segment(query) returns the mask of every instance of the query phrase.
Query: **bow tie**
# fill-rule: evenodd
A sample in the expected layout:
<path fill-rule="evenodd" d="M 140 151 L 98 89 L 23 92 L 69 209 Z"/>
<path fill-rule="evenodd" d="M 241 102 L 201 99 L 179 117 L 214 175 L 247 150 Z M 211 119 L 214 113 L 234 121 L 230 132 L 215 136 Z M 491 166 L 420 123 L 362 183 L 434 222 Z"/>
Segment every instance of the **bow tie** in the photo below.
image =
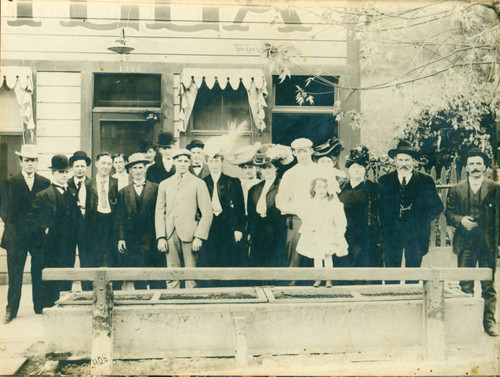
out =
<path fill-rule="evenodd" d="M 192 167 L 195 168 L 199 168 L 202 166 L 199 164 L 195 164 L 197 165 L 193 164 Z"/>
<path fill-rule="evenodd" d="M 145 182 L 137 183 L 134 182 L 133 185 L 134 183 L 134 187 L 141 187 L 145 186 Z"/>

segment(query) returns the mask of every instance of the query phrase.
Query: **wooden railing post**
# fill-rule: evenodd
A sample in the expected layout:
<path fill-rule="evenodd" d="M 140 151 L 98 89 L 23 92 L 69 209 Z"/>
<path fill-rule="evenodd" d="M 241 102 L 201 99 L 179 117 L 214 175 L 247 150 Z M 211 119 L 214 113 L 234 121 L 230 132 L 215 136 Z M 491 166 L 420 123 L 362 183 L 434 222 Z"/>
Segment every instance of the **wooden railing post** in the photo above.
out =
<path fill-rule="evenodd" d="M 444 282 L 441 278 L 439 271 L 432 269 L 432 280 L 428 280 L 424 281 L 423 309 L 424 335 L 424 345 L 427 360 L 445 360 L 445 333 L 444 310 Z"/>
<path fill-rule="evenodd" d="M 112 374 L 113 355 L 113 329 L 112 325 L 113 313 L 113 294 L 111 282 L 106 278 L 106 269 L 102 268 L 97 271 L 96 278 L 93 283 L 93 302 L 92 325 L 91 371 L 91 375 L 108 375 Z"/>

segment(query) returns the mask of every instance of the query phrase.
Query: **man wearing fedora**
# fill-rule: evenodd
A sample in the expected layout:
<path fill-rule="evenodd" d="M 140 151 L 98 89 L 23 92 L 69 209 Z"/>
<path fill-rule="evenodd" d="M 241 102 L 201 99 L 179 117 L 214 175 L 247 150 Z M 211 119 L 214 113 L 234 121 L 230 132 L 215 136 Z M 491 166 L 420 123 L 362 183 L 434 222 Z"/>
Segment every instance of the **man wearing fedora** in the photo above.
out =
<path fill-rule="evenodd" d="M 183 258 L 185 267 L 197 267 L 198 255 L 203 243 L 207 239 L 212 221 L 212 208 L 207 188 L 204 182 L 189 172 L 191 152 L 186 149 L 179 149 L 174 152 L 173 156 L 176 172 L 173 176 L 161 182 L 158 189 L 158 195 L 155 214 L 155 222 L 158 251 L 166 253 L 168 267 L 180 267 Z M 167 281 L 168 288 L 180 288 L 180 281 Z M 185 281 L 185 288 L 196 288 L 196 281 Z"/>
<path fill-rule="evenodd" d="M 23 275 L 24 268 L 28 251 L 31 256 L 31 269 L 33 300 L 35 313 L 40 314 L 42 310 L 42 286 L 41 274 L 43 266 L 43 256 L 33 248 L 30 229 L 26 222 L 28 214 L 31 209 L 36 194 L 49 186 L 50 181 L 36 173 L 38 161 L 38 153 L 35 145 L 26 144 L 21 147 L 21 152 L 15 152 L 19 157 L 22 172 L 6 180 L 2 186 L 2 204 L 0 214 L 5 226 L 0 246 L 7 250 L 7 263 L 9 283 L 6 312 L 3 322 L 8 323 L 17 316 L 21 296 Z"/>
<path fill-rule="evenodd" d="M 87 194 L 85 208 L 85 235 L 87 242 L 86 247 L 81 251 L 80 258 L 81 267 L 101 267 L 105 266 L 114 267 L 120 267 L 122 258 L 117 249 L 116 228 L 116 208 L 118 197 L 118 180 L 110 176 L 112 165 L 112 159 L 110 154 L 106 152 L 101 152 L 96 157 L 95 163 L 96 171 L 96 176 L 86 181 L 85 185 Z M 82 281 L 82 290 L 91 290 L 93 286 L 91 282 Z M 117 282 L 113 282 L 114 289 L 119 289 L 121 285 Z"/>
<path fill-rule="evenodd" d="M 86 247 L 86 241 L 84 232 L 85 228 L 84 226 L 85 206 L 87 193 L 85 183 L 89 179 L 87 175 L 88 168 L 91 164 L 91 160 L 85 151 L 76 151 L 69 159 L 69 163 L 71 166 L 73 173 L 73 177 L 69 178 L 67 183 L 69 188 L 76 190 L 77 194 L 77 201 L 81 216 L 78 218 L 77 231 L 76 229 L 77 237 L 78 253 L 81 254 L 83 249 Z"/>
<path fill-rule="evenodd" d="M 146 178 L 147 180 L 158 184 L 175 174 L 175 167 L 173 161 L 173 153 L 175 146 L 175 140 L 172 134 L 168 132 L 161 132 L 158 137 L 158 141 L 156 145 L 159 153 L 154 164 L 148 168 Z"/>
<path fill-rule="evenodd" d="M 453 241 L 453 252 L 458 256 L 458 267 L 486 267 L 492 269 L 492 277 L 494 278 L 498 254 L 499 206 L 499 185 L 493 181 L 485 177 L 485 172 L 489 162 L 488 156 L 478 148 L 473 148 L 465 154 L 464 159 L 468 178 L 457 184 L 450 189 L 447 199 L 447 205 L 445 213 L 448 224 L 455 229 Z M 491 336 L 498 336 L 495 319 L 496 295 L 494 280 L 481 282 L 482 294 L 484 301 L 483 326 L 487 334 Z M 459 283 L 463 291 L 470 294 L 474 294 L 474 281 L 463 281 Z"/>
<path fill-rule="evenodd" d="M 125 166 L 133 182 L 119 191 L 118 212 L 118 248 L 119 252 L 124 254 L 124 267 L 166 267 L 166 262 L 158 266 L 155 257 L 157 252 L 156 247 L 155 226 L 154 222 L 155 218 L 155 210 L 158 188 L 158 184 L 145 180 L 146 170 L 146 166 L 148 162 L 143 153 L 133 153 L 129 158 L 128 162 Z M 147 281 L 138 281 L 134 283 L 135 289 L 146 289 Z M 161 256 L 165 262 L 165 257 L 162 253 Z M 153 286 L 150 288 L 166 288 Z"/>
<path fill-rule="evenodd" d="M 203 141 L 198 139 L 193 139 L 185 148 L 191 152 L 191 161 L 190 172 L 200 179 L 203 179 L 210 174 L 209 169 L 204 159 L 203 151 L 204 145 Z"/>
<path fill-rule="evenodd" d="M 428 250 L 430 233 L 430 224 L 443 210 L 443 205 L 437 193 L 435 182 L 431 176 L 415 169 L 416 161 L 420 154 L 414 150 L 409 142 L 401 140 L 395 149 L 391 149 L 388 153 L 389 157 L 394 159 L 396 170 L 380 177 L 378 182 L 382 185 L 381 194 L 381 220 L 383 239 L 384 259 L 385 267 L 401 267 L 403 253 L 404 249 L 405 267 L 420 267 L 422 259 Z"/>
<path fill-rule="evenodd" d="M 49 168 L 52 172 L 52 182 L 49 187 L 36 194 L 33 206 L 28 217 L 28 223 L 32 229 L 34 246 L 41 250 L 44 260 L 44 268 L 48 267 L 55 268 L 60 267 L 73 268 L 75 263 L 75 254 L 78 220 L 81 215 L 77 202 L 77 190 L 69 187 L 67 183 L 70 166 L 68 159 L 65 155 L 58 154 L 53 156 Z M 43 307 L 52 307 L 59 298 L 60 291 L 71 291 L 72 281 L 48 281 L 43 283 Z"/>

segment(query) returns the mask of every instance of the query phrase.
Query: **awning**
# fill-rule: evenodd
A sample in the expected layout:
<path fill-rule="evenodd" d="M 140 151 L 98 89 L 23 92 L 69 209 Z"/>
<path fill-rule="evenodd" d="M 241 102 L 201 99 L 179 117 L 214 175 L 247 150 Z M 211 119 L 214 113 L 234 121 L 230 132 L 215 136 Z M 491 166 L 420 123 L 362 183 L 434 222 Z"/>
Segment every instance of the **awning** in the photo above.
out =
<path fill-rule="evenodd" d="M 9 90 L 14 90 L 23 122 L 28 130 L 30 130 L 31 137 L 33 140 L 33 134 L 35 127 L 33 119 L 32 98 L 33 86 L 32 71 L 30 67 L 8 66 L 2 66 L 0 69 L 0 88 L 4 87 Z"/>
<path fill-rule="evenodd" d="M 177 130 L 182 132 L 186 131 L 199 88 L 204 81 L 208 88 L 212 89 L 216 81 L 223 91 L 229 83 L 232 89 L 237 90 L 241 82 L 247 91 L 249 103 L 255 126 L 262 132 L 266 127 L 265 120 L 265 113 L 264 109 L 267 105 L 265 98 L 268 94 L 266 81 L 262 70 L 258 69 L 186 69 L 182 71 L 180 81 L 181 81 L 180 90 L 181 101 L 180 116 L 182 129 Z"/>

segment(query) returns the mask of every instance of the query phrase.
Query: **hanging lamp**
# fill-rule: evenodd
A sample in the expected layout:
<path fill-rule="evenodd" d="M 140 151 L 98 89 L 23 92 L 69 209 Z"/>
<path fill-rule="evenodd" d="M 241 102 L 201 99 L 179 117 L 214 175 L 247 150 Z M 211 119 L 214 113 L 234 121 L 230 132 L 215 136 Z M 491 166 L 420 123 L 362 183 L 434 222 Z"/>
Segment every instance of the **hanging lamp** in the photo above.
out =
<path fill-rule="evenodd" d="M 111 51 L 112 51 L 121 55 L 125 54 L 129 54 L 130 52 L 134 50 L 134 48 L 126 45 L 127 43 L 124 28 L 122 28 L 122 37 L 119 39 L 115 40 L 115 44 L 113 46 L 106 48 Z"/>

